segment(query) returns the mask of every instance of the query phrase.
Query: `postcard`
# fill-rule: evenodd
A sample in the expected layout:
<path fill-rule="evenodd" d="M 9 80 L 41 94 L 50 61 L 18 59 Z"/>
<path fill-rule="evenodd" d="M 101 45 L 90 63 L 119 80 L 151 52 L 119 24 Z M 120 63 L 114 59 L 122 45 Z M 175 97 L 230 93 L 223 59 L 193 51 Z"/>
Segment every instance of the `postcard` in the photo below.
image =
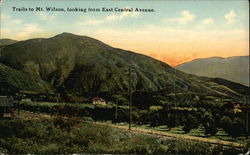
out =
<path fill-rule="evenodd" d="M 92 0 L 70 0 L 40 0 L 36 1 L 26 0 L 0 0 L 0 7 L 0 150 L 0 154 L 181 154 L 243 154 L 249 152 L 250 147 L 249 84 L 249 2 L 245 0 L 233 0 L 229 1 L 161 0 Z"/>

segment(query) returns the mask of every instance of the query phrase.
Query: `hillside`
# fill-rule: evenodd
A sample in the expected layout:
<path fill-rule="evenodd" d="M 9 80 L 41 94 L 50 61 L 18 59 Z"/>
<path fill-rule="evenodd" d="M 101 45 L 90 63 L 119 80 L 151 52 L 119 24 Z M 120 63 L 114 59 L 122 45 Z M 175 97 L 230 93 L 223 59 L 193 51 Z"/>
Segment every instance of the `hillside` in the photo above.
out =
<path fill-rule="evenodd" d="M 0 47 L 4 45 L 8 45 L 18 42 L 16 40 L 8 39 L 0 39 Z"/>
<path fill-rule="evenodd" d="M 190 74 L 194 74 L 199 76 L 203 76 L 217 78 L 222 78 L 239 83 L 244 85 L 249 86 L 249 56 L 237 56 L 233 57 L 225 58 L 217 57 L 198 59 L 196 59 L 190 62 L 184 63 L 176 67 L 176 69 L 177 69 Z"/>
<path fill-rule="evenodd" d="M 45 92 L 49 92 L 50 88 L 51 90 L 50 86 L 43 81 L 38 78 L 31 76 L 28 74 L 11 68 L 0 63 L 0 83 L 1 87 L 0 88 L 0 92 L 8 93 L 12 93 L 17 92 L 16 88 L 21 88 L 24 90 L 29 90 L 34 91 L 40 93 Z"/>
<path fill-rule="evenodd" d="M 18 42 L 16 40 L 8 39 L 0 39 L 0 51 L 2 47 L 3 49 L 5 46 Z"/>
<path fill-rule="evenodd" d="M 50 92 L 59 93 L 63 96 L 70 95 L 75 97 L 88 96 L 96 96 L 102 94 L 110 94 L 127 93 L 129 84 L 128 71 L 129 66 L 133 68 L 133 90 L 139 92 L 153 92 L 162 91 L 166 94 L 177 92 L 181 93 L 189 92 L 193 92 L 205 95 L 240 97 L 241 93 L 237 92 L 236 89 L 225 87 L 222 88 L 220 83 L 213 82 L 213 87 L 207 84 L 210 80 L 203 80 L 199 77 L 186 74 L 171 67 L 169 65 L 144 55 L 124 50 L 111 47 L 95 39 L 85 36 L 80 36 L 68 33 L 63 33 L 50 38 L 40 38 L 17 42 L 6 46 L 0 50 L 0 62 L 3 69 L 0 70 L 1 85 L 5 85 L 6 90 L 0 90 L 3 92 L 7 90 L 13 92 L 17 92 L 21 90 L 31 90 L 46 93 Z"/>

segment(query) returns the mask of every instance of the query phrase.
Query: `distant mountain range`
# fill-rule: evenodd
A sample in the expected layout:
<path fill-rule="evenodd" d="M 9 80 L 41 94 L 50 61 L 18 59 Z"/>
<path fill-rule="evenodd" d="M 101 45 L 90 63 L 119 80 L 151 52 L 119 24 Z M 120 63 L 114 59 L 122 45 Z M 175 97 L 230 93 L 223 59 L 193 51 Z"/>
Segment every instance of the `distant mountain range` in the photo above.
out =
<path fill-rule="evenodd" d="M 249 86 L 249 56 L 234 56 L 236 57 L 223 58 L 219 57 L 215 57 L 198 59 L 192 60 L 194 61 L 184 63 L 176 67 L 175 68 L 186 73 L 202 76 L 218 78 L 222 78 L 236 82 L 244 85 Z"/>
<path fill-rule="evenodd" d="M 128 68 L 133 68 L 132 79 L 133 90 L 137 92 L 160 92 L 164 95 L 176 93 L 193 93 L 205 96 L 239 97 L 247 93 L 250 88 L 239 84 L 222 79 L 218 80 L 209 78 L 204 78 L 184 73 L 173 68 L 167 64 L 147 56 L 122 49 L 114 48 L 95 39 L 85 36 L 81 36 L 68 33 L 63 33 L 50 38 L 39 38 L 16 42 L 11 44 L 5 45 L 0 49 L 0 93 L 15 93 L 21 91 L 30 91 L 40 93 L 58 93 L 62 96 L 71 96 L 75 97 L 88 96 L 97 96 L 101 94 L 114 94 L 127 93 L 129 86 Z"/>

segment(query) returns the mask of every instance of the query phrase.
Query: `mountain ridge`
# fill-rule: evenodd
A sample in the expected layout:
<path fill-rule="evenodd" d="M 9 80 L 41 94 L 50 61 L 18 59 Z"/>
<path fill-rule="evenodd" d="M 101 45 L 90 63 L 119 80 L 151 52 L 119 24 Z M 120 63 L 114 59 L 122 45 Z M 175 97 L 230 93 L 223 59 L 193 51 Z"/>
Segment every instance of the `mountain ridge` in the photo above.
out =
<path fill-rule="evenodd" d="M 175 68 L 187 73 L 192 74 L 194 74 L 200 76 L 205 76 L 215 78 L 222 78 L 249 86 L 249 56 L 232 56 L 234 57 L 222 58 L 216 59 L 219 57 L 212 57 L 208 58 L 196 59 L 192 61 L 184 63 L 175 67 Z"/>
<path fill-rule="evenodd" d="M 245 57 L 250 55 L 242 55 L 240 56 L 235 56 L 225 57 L 215 56 L 202 58 L 198 58 L 188 61 L 182 63 L 177 65 L 178 66 L 174 66 L 176 67 L 174 68 L 179 67 L 188 63 L 190 63 L 196 61 L 204 60 L 209 59 L 218 59 L 222 60 L 231 59 L 237 57 Z"/>
<path fill-rule="evenodd" d="M 37 79 L 40 86 L 36 86 L 37 90 L 41 86 L 45 92 L 50 92 L 59 93 L 63 95 L 80 96 L 98 96 L 98 94 L 103 94 L 127 93 L 129 85 L 129 79 L 127 74 L 129 66 L 134 68 L 133 75 L 133 91 L 155 92 L 164 90 L 165 94 L 169 94 L 175 92 L 183 92 L 187 91 L 210 95 L 208 94 L 227 96 L 241 96 L 242 94 L 232 90 L 223 90 L 219 88 L 214 89 L 206 84 L 200 77 L 191 76 L 180 71 L 176 70 L 167 64 L 148 56 L 130 51 L 112 47 L 98 40 L 85 36 L 81 36 L 68 33 L 63 33 L 50 38 L 39 38 L 22 41 L 6 46 L 0 50 L 0 63 L 13 70 L 18 72 L 18 74 L 23 74 L 22 77 L 27 74 L 33 79 Z M 5 85 L 9 85 L 13 92 L 22 90 L 24 86 L 13 85 L 6 80 L 4 73 L 1 73 L 0 78 Z M 14 75 L 11 79 L 16 80 Z M 215 85 L 219 85 L 217 82 Z"/>

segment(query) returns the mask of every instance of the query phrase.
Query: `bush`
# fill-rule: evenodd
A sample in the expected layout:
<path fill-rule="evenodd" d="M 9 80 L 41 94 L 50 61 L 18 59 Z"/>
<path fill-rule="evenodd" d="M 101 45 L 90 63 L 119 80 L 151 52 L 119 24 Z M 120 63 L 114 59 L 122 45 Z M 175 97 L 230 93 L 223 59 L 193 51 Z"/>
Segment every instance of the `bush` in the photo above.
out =
<path fill-rule="evenodd" d="M 191 141 L 182 139 L 183 140 L 164 139 L 154 136 L 144 134 L 134 133 L 119 129 L 115 129 L 107 126 L 103 126 L 92 124 L 80 124 L 77 126 L 72 126 L 68 131 L 53 127 L 53 122 L 46 120 L 23 121 L 19 120 L 3 121 L 0 121 L 0 129 L 5 132 L 0 132 L 0 152 L 8 154 L 71 154 L 75 153 L 80 154 L 95 154 L 99 153 L 124 154 L 187 154 L 235 154 L 242 153 L 243 151 L 233 147 L 226 147 Z"/>
<path fill-rule="evenodd" d="M 209 146 L 210 148 L 209 144 L 202 143 L 189 141 L 190 140 L 186 140 L 182 139 L 184 140 L 176 140 L 171 143 L 170 144 L 170 148 L 169 146 L 170 150 L 168 151 L 174 154 L 208 154 L 210 153 Z"/>
<path fill-rule="evenodd" d="M 185 133 L 189 132 L 191 129 L 198 128 L 198 124 L 199 126 L 197 118 L 189 114 L 187 116 L 183 116 L 183 125 L 184 123 L 183 131 L 185 131 Z"/>

